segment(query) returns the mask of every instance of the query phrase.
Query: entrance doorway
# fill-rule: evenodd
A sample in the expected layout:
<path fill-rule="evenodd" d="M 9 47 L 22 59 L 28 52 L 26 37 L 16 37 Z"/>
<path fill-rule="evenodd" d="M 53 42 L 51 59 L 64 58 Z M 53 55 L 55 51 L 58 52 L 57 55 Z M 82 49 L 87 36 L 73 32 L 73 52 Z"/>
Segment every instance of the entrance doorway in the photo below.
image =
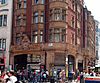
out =
<path fill-rule="evenodd" d="M 27 67 L 27 54 L 23 54 L 21 55 L 16 55 L 14 58 L 14 68 L 18 70 L 20 69 L 20 70 L 24 68 L 25 70 Z"/>
<path fill-rule="evenodd" d="M 83 72 L 83 62 L 79 63 L 81 62 L 78 62 L 78 68 L 80 72 Z"/>
<path fill-rule="evenodd" d="M 74 70 L 75 59 L 72 55 L 68 55 L 68 71 L 73 72 Z"/>

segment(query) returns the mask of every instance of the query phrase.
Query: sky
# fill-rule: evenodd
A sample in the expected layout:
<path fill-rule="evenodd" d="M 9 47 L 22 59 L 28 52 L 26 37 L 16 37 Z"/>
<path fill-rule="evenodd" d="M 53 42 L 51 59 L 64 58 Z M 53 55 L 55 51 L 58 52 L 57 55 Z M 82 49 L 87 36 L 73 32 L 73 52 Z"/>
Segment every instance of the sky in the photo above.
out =
<path fill-rule="evenodd" d="M 100 5 L 100 0 L 84 0 L 85 4 L 87 7 L 90 12 L 91 10 L 93 17 L 94 15 L 95 20 L 98 20 L 100 23 L 100 9 L 99 11 Z"/>

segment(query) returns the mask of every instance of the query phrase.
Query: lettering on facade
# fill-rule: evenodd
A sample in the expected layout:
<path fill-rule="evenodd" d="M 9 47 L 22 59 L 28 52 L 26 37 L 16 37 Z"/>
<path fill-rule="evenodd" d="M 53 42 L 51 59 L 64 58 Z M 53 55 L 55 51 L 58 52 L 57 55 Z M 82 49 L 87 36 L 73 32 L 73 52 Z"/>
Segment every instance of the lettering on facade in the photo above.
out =
<path fill-rule="evenodd" d="M 32 58 L 32 62 L 41 62 L 41 57 L 39 55 L 35 56 L 37 55 L 33 55 Z"/>
<path fill-rule="evenodd" d="M 34 64 L 39 63 L 41 62 L 41 56 L 39 55 L 31 55 L 27 57 L 27 61 L 32 63 L 36 63 Z"/>

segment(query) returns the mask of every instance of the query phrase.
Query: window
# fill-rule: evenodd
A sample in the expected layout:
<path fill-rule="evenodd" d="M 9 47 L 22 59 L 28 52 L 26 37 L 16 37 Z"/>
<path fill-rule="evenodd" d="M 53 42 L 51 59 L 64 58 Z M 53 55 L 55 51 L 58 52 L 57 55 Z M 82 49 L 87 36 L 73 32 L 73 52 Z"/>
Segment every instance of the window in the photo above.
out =
<path fill-rule="evenodd" d="M 17 7 L 19 9 L 20 9 L 22 5 L 22 1 L 20 0 L 18 0 Z"/>
<path fill-rule="evenodd" d="M 33 43 L 38 43 L 38 32 L 37 31 L 33 31 L 32 40 Z"/>
<path fill-rule="evenodd" d="M 23 15 L 23 23 L 22 23 L 24 27 L 26 24 L 26 15 Z"/>
<path fill-rule="evenodd" d="M 53 29 L 49 29 L 49 42 L 53 42 Z"/>
<path fill-rule="evenodd" d="M 6 0 L 1 0 L 1 4 L 5 4 L 6 2 Z"/>
<path fill-rule="evenodd" d="M 50 12 L 50 19 L 49 17 L 50 21 L 53 20 L 53 9 L 51 9 Z"/>
<path fill-rule="evenodd" d="M 0 27 L 5 26 L 7 26 L 7 15 L 0 15 Z"/>
<path fill-rule="evenodd" d="M 16 44 L 20 44 L 20 37 L 18 35 L 16 38 Z"/>
<path fill-rule="evenodd" d="M 16 35 L 16 44 L 19 45 L 20 45 L 21 37 L 20 39 L 20 34 L 18 32 Z"/>
<path fill-rule="evenodd" d="M 55 42 L 59 42 L 60 40 L 60 29 L 54 29 L 55 41 Z"/>
<path fill-rule="evenodd" d="M 71 27 L 74 28 L 75 28 L 75 21 L 74 16 L 72 16 L 71 23 Z"/>
<path fill-rule="evenodd" d="M 35 12 L 34 14 L 33 21 L 34 19 L 34 23 L 38 23 L 38 12 Z"/>
<path fill-rule="evenodd" d="M 41 12 L 40 21 L 42 24 L 44 21 L 44 12 Z"/>
<path fill-rule="evenodd" d="M 64 28 L 52 28 L 54 29 L 49 29 L 49 42 L 65 42 L 66 40 L 66 29 Z"/>
<path fill-rule="evenodd" d="M 0 48 L 5 50 L 6 48 L 6 39 L 0 39 Z"/>
<path fill-rule="evenodd" d="M 60 20 L 61 19 L 60 10 L 61 9 L 55 9 L 54 12 L 54 20 Z"/>
<path fill-rule="evenodd" d="M 75 41 L 75 37 L 73 32 L 71 35 L 71 44 L 76 44 L 74 43 Z"/>
<path fill-rule="evenodd" d="M 27 6 L 27 2 L 28 1 L 24 0 L 24 8 L 28 7 Z"/>
<path fill-rule="evenodd" d="M 0 28 L 2 25 L 3 15 L 0 15 Z"/>
<path fill-rule="evenodd" d="M 4 15 L 3 26 L 7 26 L 7 15 Z"/>
<path fill-rule="evenodd" d="M 39 0 L 34 0 L 35 4 L 38 4 Z"/>
<path fill-rule="evenodd" d="M 6 39 L 3 39 L 2 42 L 2 48 L 5 49 L 6 49 Z"/>
<path fill-rule="evenodd" d="M 66 29 L 62 29 L 61 34 L 61 41 L 64 42 L 65 42 L 66 38 Z"/>
<path fill-rule="evenodd" d="M 77 12 L 77 18 L 80 22 L 81 19 L 81 16 L 79 12 Z"/>
<path fill-rule="evenodd" d="M 41 4 L 44 4 L 45 0 L 41 0 Z"/>
<path fill-rule="evenodd" d="M 55 9 L 51 9 L 50 12 L 50 20 L 51 20 L 60 21 L 58 20 L 66 21 L 66 9 L 61 8 L 57 8 Z"/>
<path fill-rule="evenodd" d="M 43 42 L 43 30 L 41 30 L 40 33 L 40 42 Z"/>
<path fill-rule="evenodd" d="M 21 15 L 17 16 L 16 20 L 16 24 L 17 26 L 21 25 L 21 16 L 19 16 Z"/>
<path fill-rule="evenodd" d="M 73 11 L 75 8 L 75 4 L 74 0 L 72 0 L 72 7 Z"/>
<path fill-rule="evenodd" d="M 66 10 L 64 9 L 62 9 L 62 20 L 66 21 Z"/>

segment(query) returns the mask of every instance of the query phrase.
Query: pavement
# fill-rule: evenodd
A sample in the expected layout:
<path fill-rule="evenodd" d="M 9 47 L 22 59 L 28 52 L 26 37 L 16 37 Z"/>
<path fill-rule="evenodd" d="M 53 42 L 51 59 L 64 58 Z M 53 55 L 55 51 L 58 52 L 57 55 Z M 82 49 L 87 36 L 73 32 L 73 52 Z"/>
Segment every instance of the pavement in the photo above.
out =
<path fill-rule="evenodd" d="M 70 81 L 65 81 L 64 83 L 80 83 L 78 80 L 78 82 L 74 80 Z M 50 82 L 36 82 L 39 83 L 52 83 Z M 34 83 L 32 82 L 24 82 L 27 83 Z M 56 83 L 61 83 L 63 82 L 53 82 Z M 24 83 L 22 82 L 20 81 L 20 83 Z"/>
<path fill-rule="evenodd" d="M 78 81 L 79 82 L 72 80 L 72 82 L 68 81 L 64 82 L 65 83 L 81 83 Z M 52 83 L 50 82 L 36 82 L 39 83 Z M 63 83 L 61 82 L 53 82 L 56 83 Z M 27 83 L 31 83 L 33 82 L 29 82 Z"/>

